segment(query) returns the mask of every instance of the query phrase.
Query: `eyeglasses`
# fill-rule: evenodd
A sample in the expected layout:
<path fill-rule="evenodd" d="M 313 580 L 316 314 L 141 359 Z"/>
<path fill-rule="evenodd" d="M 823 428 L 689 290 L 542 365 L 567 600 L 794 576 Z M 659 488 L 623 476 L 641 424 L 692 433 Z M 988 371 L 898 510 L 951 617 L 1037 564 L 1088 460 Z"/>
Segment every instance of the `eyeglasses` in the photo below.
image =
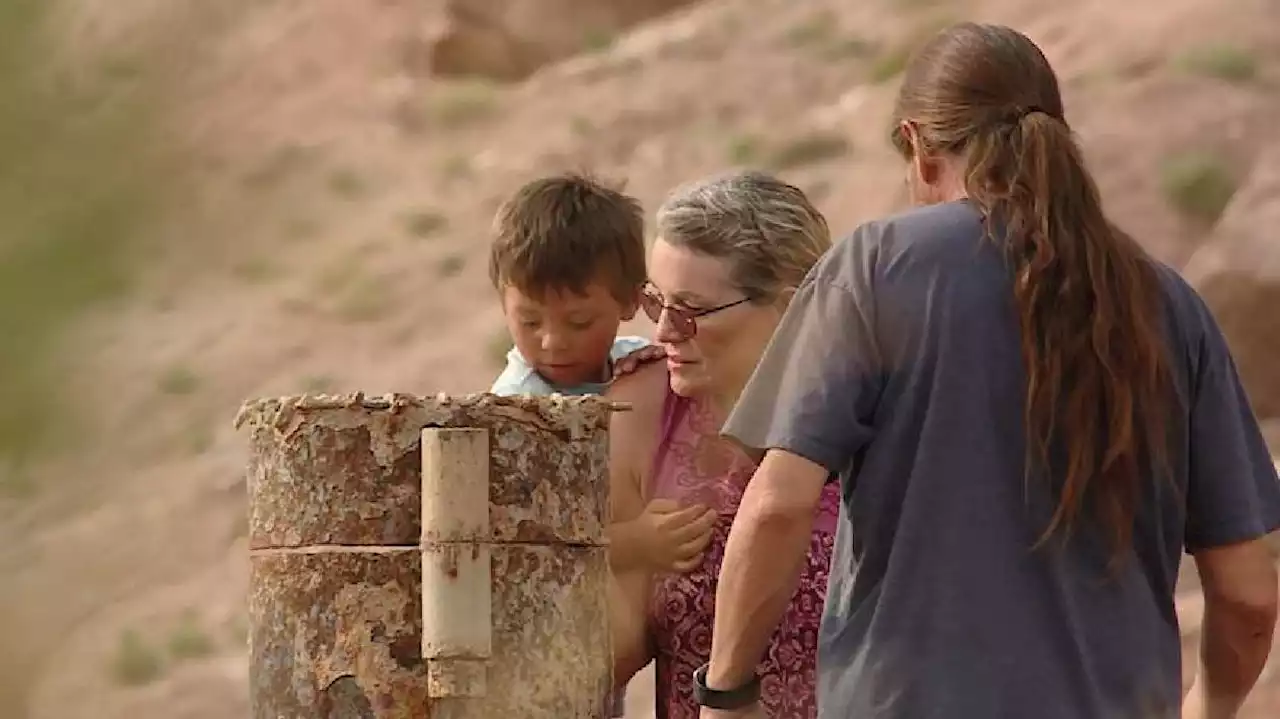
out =
<path fill-rule="evenodd" d="M 752 299 L 748 297 L 707 309 L 693 310 L 666 304 L 662 295 L 652 288 L 647 288 L 641 292 L 641 307 L 648 318 L 656 324 L 660 323 L 664 311 L 666 312 L 673 330 L 682 337 L 691 338 L 696 335 L 697 329 L 696 318 L 702 317 L 746 303 Z"/>

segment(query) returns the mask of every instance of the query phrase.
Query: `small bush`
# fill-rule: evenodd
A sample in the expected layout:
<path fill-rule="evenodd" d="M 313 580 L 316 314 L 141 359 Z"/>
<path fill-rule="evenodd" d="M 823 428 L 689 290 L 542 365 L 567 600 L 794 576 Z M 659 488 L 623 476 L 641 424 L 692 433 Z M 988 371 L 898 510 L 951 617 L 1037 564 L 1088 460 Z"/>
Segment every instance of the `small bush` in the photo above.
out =
<path fill-rule="evenodd" d="M 448 219 L 440 213 L 432 210 L 420 210 L 407 215 L 405 222 L 406 230 L 411 237 L 418 239 L 426 239 L 435 235 L 446 229 L 448 225 Z"/>
<path fill-rule="evenodd" d="M 736 165 L 749 165 L 757 161 L 760 155 L 760 144 L 759 139 L 751 135 L 737 135 L 730 140 L 727 152 L 729 163 Z"/>
<path fill-rule="evenodd" d="M 249 258 L 235 264 L 232 268 L 233 275 L 247 284 L 258 284 L 269 281 L 278 275 L 278 268 L 266 258 Z"/>
<path fill-rule="evenodd" d="M 199 624 L 198 618 L 192 611 L 184 614 L 170 636 L 168 642 L 169 655 L 176 660 L 199 659 L 210 655 L 216 650 L 212 639 Z"/>
<path fill-rule="evenodd" d="M 769 164 L 773 167 L 782 170 L 804 166 L 847 155 L 852 151 L 852 144 L 844 135 L 828 132 L 814 132 L 794 138 L 778 147 L 771 155 Z"/>
<path fill-rule="evenodd" d="M 456 154 L 448 157 L 441 163 L 440 170 L 444 180 L 447 182 L 469 179 L 475 175 L 475 169 L 471 160 L 468 156 L 460 154 Z"/>
<path fill-rule="evenodd" d="M 835 61 L 847 59 L 863 59 L 871 57 L 874 52 L 873 44 L 863 38 L 855 37 L 846 37 L 844 38 L 836 39 L 822 46 L 819 54 L 824 60 Z"/>
<path fill-rule="evenodd" d="M 493 116 L 498 108 L 498 93 L 493 84 L 477 80 L 451 83 L 443 86 L 430 100 L 428 107 L 428 117 L 438 125 L 448 128 L 462 127 Z"/>
<path fill-rule="evenodd" d="M 905 45 L 900 45 L 883 52 L 875 58 L 869 70 L 869 76 L 871 81 L 876 84 L 881 84 L 895 78 L 904 71 L 911 54 L 911 48 Z"/>
<path fill-rule="evenodd" d="M 460 273 L 465 266 L 465 259 L 460 255 L 455 254 L 446 256 L 440 259 L 437 266 L 438 273 L 442 277 L 452 277 Z"/>
<path fill-rule="evenodd" d="M 381 318 L 391 309 L 393 298 L 389 287 L 385 280 L 372 277 L 362 277 L 353 281 L 338 295 L 337 314 L 343 319 L 350 322 L 366 322 Z"/>
<path fill-rule="evenodd" d="M 147 684 L 161 677 L 164 670 L 163 658 L 158 651 L 147 643 L 139 634 L 132 630 L 128 630 L 121 635 L 111 666 L 111 674 L 118 683 L 127 686 L 139 686 Z"/>
<path fill-rule="evenodd" d="M 801 47 L 819 45 L 824 45 L 831 42 L 838 28 L 837 20 L 831 10 L 824 10 L 807 19 L 792 26 L 787 30 L 785 37 L 787 44 L 792 47 Z"/>
<path fill-rule="evenodd" d="M 869 72 L 871 81 L 877 84 L 881 84 L 899 76 L 905 69 L 914 52 L 940 32 L 954 23 L 956 19 L 948 13 L 934 14 L 920 21 L 908 37 L 898 44 L 886 49 L 874 60 Z"/>
<path fill-rule="evenodd" d="M 616 34 L 608 30 L 598 28 L 594 28 L 584 33 L 583 40 L 583 51 L 589 53 L 603 52 L 609 49 L 614 45 L 616 38 Z"/>
<path fill-rule="evenodd" d="M 368 188 L 363 178 L 353 170 L 347 169 L 341 169 L 333 172 L 328 179 L 329 188 L 334 194 L 347 199 L 353 199 L 366 195 Z"/>
<path fill-rule="evenodd" d="M 1195 152 L 1177 156 L 1167 161 L 1161 171 L 1161 188 L 1168 202 L 1183 216 L 1199 223 L 1208 225 L 1217 221 L 1234 195 L 1237 188 L 1237 180 L 1228 166 L 1217 157 L 1209 153 Z"/>
<path fill-rule="evenodd" d="M 171 367 L 163 372 L 158 381 L 158 388 L 164 394 L 174 396 L 191 395 L 200 385 L 199 377 L 189 368 L 181 365 Z"/>
<path fill-rule="evenodd" d="M 1185 71 L 1230 82 L 1243 83 L 1255 79 L 1259 70 L 1257 57 L 1247 49 L 1230 45 L 1220 44 L 1191 49 L 1180 57 L 1177 64 Z"/>

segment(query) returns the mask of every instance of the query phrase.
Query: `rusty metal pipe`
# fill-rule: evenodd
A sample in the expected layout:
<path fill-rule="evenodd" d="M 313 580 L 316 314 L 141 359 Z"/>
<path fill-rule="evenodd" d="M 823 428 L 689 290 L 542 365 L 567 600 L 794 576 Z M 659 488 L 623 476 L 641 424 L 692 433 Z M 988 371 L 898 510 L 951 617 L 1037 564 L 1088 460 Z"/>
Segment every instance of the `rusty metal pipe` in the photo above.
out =
<path fill-rule="evenodd" d="M 358 393 L 344 396 L 307 396 L 253 401 L 243 406 L 236 424 L 249 430 L 250 560 L 250 698 L 252 719 L 598 719 L 611 679 L 611 651 L 607 620 L 604 530 L 608 515 L 607 426 L 609 413 L 627 409 L 595 398 L 543 398 L 368 396 Z"/>

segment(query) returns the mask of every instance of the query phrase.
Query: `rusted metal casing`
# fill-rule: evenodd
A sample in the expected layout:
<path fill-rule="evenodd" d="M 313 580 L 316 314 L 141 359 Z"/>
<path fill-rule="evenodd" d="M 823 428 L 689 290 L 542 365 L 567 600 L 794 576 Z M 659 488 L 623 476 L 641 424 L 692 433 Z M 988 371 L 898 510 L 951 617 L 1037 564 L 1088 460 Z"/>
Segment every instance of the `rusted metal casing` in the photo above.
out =
<path fill-rule="evenodd" d="M 244 405 L 236 424 L 249 430 L 250 694 L 252 719 L 597 719 L 611 683 L 611 650 L 606 608 L 607 424 L 613 405 L 598 398 L 501 398 L 490 395 L 426 398 L 398 395 L 370 399 L 358 394 L 257 400 Z"/>

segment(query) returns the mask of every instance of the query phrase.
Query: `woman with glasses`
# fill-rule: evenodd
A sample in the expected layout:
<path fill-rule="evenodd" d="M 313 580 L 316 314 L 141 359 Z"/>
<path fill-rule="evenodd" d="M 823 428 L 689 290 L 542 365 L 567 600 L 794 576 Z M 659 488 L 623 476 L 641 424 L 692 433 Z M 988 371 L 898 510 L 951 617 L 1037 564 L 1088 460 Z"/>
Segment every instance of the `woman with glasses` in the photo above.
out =
<path fill-rule="evenodd" d="M 831 243 L 826 221 L 800 190 L 764 173 L 742 172 L 697 182 L 673 191 L 657 213 L 658 236 L 650 253 L 650 283 L 641 306 L 656 326 L 656 341 L 666 350 L 666 362 L 650 364 L 616 381 L 608 396 L 632 404 L 632 411 L 616 414 L 611 429 L 611 478 L 618 543 L 631 543 L 626 524 L 688 521 L 688 547 L 694 553 L 685 564 L 614 566 L 622 591 L 615 607 L 616 679 L 622 684 L 650 661 L 656 662 L 656 718 L 693 719 L 699 715 L 693 672 L 708 660 L 716 582 L 726 538 L 755 462 L 718 433 L 754 368 L 796 288 Z M 801 584 L 763 662 L 759 689 L 771 716 L 804 719 L 817 716 L 814 698 L 817 636 L 838 509 L 838 487 L 833 483 L 820 502 Z M 705 540 L 696 529 L 705 507 L 714 514 Z M 656 501 L 677 509 L 655 519 L 645 512 Z"/>

